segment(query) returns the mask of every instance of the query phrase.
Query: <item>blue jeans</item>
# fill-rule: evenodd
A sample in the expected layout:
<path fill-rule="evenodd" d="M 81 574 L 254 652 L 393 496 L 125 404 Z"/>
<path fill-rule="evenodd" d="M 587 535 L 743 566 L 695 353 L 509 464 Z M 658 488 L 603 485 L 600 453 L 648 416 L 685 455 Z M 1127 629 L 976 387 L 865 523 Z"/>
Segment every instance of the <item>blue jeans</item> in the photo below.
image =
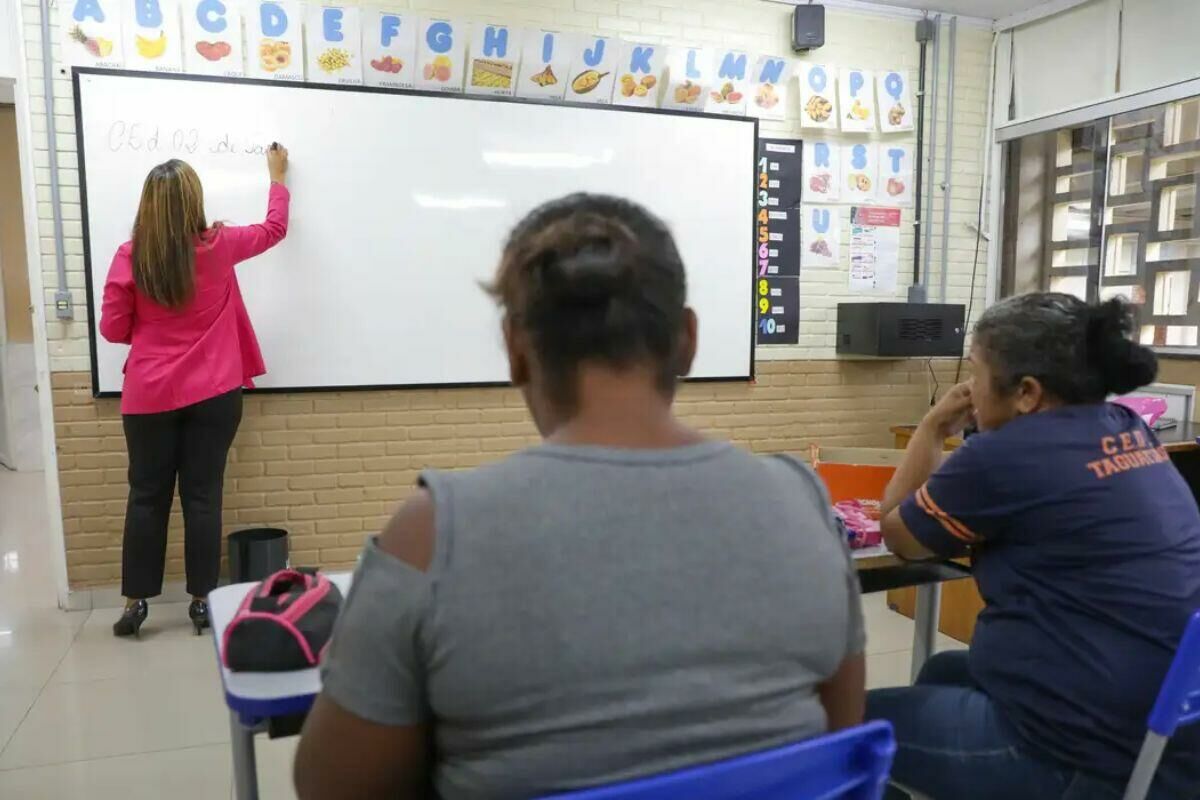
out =
<path fill-rule="evenodd" d="M 866 718 L 891 721 L 898 743 L 891 778 L 895 783 L 936 800 L 1014 800 L 1042 800 L 1121 800 L 1124 786 L 1030 753 L 1015 729 L 969 675 L 967 651 L 938 653 L 925 664 L 914 687 L 873 690 L 867 694 Z M 908 797 L 907 793 L 889 786 L 887 799 Z"/>

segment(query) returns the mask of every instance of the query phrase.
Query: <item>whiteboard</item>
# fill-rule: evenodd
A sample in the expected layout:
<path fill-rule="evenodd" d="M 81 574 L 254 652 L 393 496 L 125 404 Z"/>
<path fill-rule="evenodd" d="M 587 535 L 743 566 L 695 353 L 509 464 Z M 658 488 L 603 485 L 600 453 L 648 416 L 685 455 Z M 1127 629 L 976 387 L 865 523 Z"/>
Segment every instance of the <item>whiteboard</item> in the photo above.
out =
<path fill-rule="evenodd" d="M 747 379 L 753 371 L 753 218 L 756 123 L 748 119 L 446 96 L 387 90 L 76 69 L 74 73 L 95 390 L 103 395 L 120 392 L 126 350 L 97 336 L 102 289 L 113 253 L 129 236 L 145 174 L 158 162 L 180 157 L 195 167 L 203 182 L 208 219 L 242 225 L 262 221 L 269 183 L 262 149 L 276 139 L 290 148 L 292 205 L 289 235 L 277 248 L 238 267 L 238 276 L 269 370 L 257 386 L 281 390 L 492 384 L 509 381 L 498 310 L 478 284 L 493 277 L 507 233 L 527 212 L 545 201 L 576 191 L 613 193 L 637 200 L 665 220 L 674 234 L 687 269 L 689 301 L 700 319 L 700 340 L 693 378 Z"/>

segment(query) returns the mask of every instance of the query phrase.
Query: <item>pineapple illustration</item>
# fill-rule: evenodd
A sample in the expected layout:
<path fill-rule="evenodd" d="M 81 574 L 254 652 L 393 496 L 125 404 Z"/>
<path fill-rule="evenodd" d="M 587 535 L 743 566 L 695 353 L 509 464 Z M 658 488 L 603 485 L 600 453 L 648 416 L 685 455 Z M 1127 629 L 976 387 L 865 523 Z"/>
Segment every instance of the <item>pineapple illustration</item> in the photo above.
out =
<path fill-rule="evenodd" d="M 75 26 L 69 33 L 70 38 L 82 44 L 89 54 L 95 57 L 104 58 L 111 54 L 113 47 L 113 41 L 100 37 L 90 37 L 85 34 L 79 26 Z"/>

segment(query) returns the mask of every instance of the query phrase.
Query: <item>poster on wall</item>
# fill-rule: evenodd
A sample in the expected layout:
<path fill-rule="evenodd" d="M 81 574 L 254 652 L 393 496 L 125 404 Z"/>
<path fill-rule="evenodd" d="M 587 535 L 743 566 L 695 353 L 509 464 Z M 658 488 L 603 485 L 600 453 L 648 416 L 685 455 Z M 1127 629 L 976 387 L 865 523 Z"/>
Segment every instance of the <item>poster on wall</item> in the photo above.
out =
<path fill-rule="evenodd" d="M 362 62 L 365 83 L 370 86 L 406 89 L 411 89 L 415 86 L 414 75 L 417 19 L 411 16 L 402 15 L 376 9 L 368 8 L 362 11 Z"/>
<path fill-rule="evenodd" d="M 471 36 L 470 55 L 466 83 L 466 93 L 496 96 L 514 96 L 521 46 L 520 30 L 502 24 L 480 23 L 475 25 Z"/>
<path fill-rule="evenodd" d="M 266 79 L 300 81 L 304 80 L 303 22 L 299 3 L 294 0 L 271 0 L 246 6 L 246 53 L 247 73 L 250 77 Z"/>
<path fill-rule="evenodd" d="M 118 0 L 59 0 L 59 28 L 62 59 L 66 66 L 87 66 L 117 68 L 123 66 L 122 14 L 123 4 Z"/>
<path fill-rule="evenodd" d="M 751 67 L 749 54 L 741 51 L 717 50 L 714 64 L 716 71 L 714 82 L 709 91 L 705 111 L 709 113 L 744 116 L 746 112 L 746 91 Z"/>
<path fill-rule="evenodd" d="M 800 91 L 801 127 L 836 130 L 838 126 L 835 87 L 834 70 L 824 65 L 801 62 L 797 66 Z"/>
<path fill-rule="evenodd" d="M 845 145 L 841 148 L 843 176 L 841 198 L 842 202 L 873 203 L 876 199 L 876 187 L 878 180 L 878 152 L 875 144 L 858 143 Z"/>
<path fill-rule="evenodd" d="M 835 202 L 839 200 L 841 185 L 841 160 L 840 145 L 825 141 L 809 141 L 803 149 L 803 173 L 804 177 L 802 198 L 804 202 Z"/>
<path fill-rule="evenodd" d="M 128 69 L 173 73 L 182 72 L 182 41 L 178 0 L 139 0 L 128 4 L 123 19 L 123 32 L 125 65 Z"/>
<path fill-rule="evenodd" d="M 877 73 L 877 94 L 880 129 L 884 132 L 893 132 L 910 131 L 914 129 L 914 119 L 908 72 L 901 70 L 890 70 Z"/>
<path fill-rule="evenodd" d="M 855 292 L 892 292 L 896 290 L 899 252 L 901 212 L 899 208 L 864 207 L 856 206 L 850 209 L 851 218 L 850 243 L 850 270 L 849 289 Z"/>
<path fill-rule="evenodd" d="M 762 277 L 798 277 L 800 273 L 800 235 L 799 212 L 802 176 L 801 141 L 793 139 L 759 139 L 757 147 L 757 204 L 755 253 L 758 275 Z"/>
<path fill-rule="evenodd" d="M 181 6 L 183 37 L 183 55 L 185 68 L 189 73 L 238 78 L 243 77 L 245 73 L 243 50 L 241 7 L 233 3 L 223 3 L 212 0 L 185 0 Z"/>
<path fill-rule="evenodd" d="M 516 96 L 559 100 L 563 99 L 571 64 L 571 39 L 569 35 L 558 31 L 532 29 L 524 32 L 520 58 L 519 78 L 516 91 Z"/>
<path fill-rule="evenodd" d="M 914 147 L 906 144 L 885 144 L 879 144 L 879 191 L 876 196 L 881 203 L 906 207 L 910 207 L 913 203 Z"/>
<path fill-rule="evenodd" d="M 842 132 L 871 132 L 876 130 L 876 109 L 874 79 L 871 72 L 854 68 L 842 68 L 839 75 L 839 93 L 840 123 Z"/>
<path fill-rule="evenodd" d="M 615 79 L 613 73 L 616 67 L 618 44 L 616 40 L 605 37 L 590 37 L 584 36 L 575 38 L 575 47 L 571 60 L 571 70 L 572 76 L 566 90 L 565 100 L 569 101 L 602 104 L 610 103 Z"/>
<path fill-rule="evenodd" d="M 692 111 L 704 111 L 714 74 L 712 51 L 702 48 L 673 47 L 667 53 L 668 83 L 662 101 L 662 108 Z"/>
<path fill-rule="evenodd" d="M 758 318 L 756 329 L 756 342 L 761 345 L 782 345 L 798 343 L 800 302 L 799 297 L 799 279 L 794 277 L 764 277 L 757 280 L 756 285 Z"/>
<path fill-rule="evenodd" d="M 466 55 L 466 44 L 469 25 L 460 21 L 445 19 L 423 19 L 417 28 L 417 66 L 415 81 L 417 88 L 433 91 L 459 93 L 463 91 Z"/>
<path fill-rule="evenodd" d="M 306 35 L 307 72 L 309 81 L 342 85 L 361 85 L 363 81 L 361 42 L 360 8 L 354 7 L 340 7 L 307 5 Z"/>
<path fill-rule="evenodd" d="M 840 258 L 841 237 L 840 222 L 840 208 L 833 206 L 806 205 L 801 208 L 802 231 L 801 235 L 802 245 L 801 266 L 805 268 L 827 268 L 839 266 Z"/>
<path fill-rule="evenodd" d="M 759 57 L 753 67 L 748 88 L 747 114 L 763 119 L 781 120 L 786 118 L 788 91 L 792 74 L 791 60 L 780 57 L 763 55 Z"/>
<path fill-rule="evenodd" d="M 664 61 L 665 47 L 623 41 L 617 62 L 616 79 L 612 101 L 617 105 L 657 108 Z"/>

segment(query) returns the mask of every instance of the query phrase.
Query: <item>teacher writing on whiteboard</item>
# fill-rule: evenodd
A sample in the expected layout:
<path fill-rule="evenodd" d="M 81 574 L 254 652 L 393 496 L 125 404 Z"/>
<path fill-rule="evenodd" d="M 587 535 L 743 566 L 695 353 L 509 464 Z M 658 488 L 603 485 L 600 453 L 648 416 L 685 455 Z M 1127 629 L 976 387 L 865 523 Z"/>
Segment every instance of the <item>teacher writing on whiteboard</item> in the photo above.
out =
<path fill-rule="evenodd" d="M 184 519 L 187 590 L 193 599 L 188 612 L 198 634 L 210 623 L 205 597 L 218 584 L 222 528 L 222 484 L 227 457 L 242 416 L 242 390 L 266 370 L 236 278 L 234 265 L 262 253 L 282 240 L 287 233 L 290 195 L 284 184 L 288 165 L 288 150 L 274 143 L 266 154 L 271 181 L 266 221 L 243 227 L 206 223 L 201 182 L 190 165 L 175 159 L 156 166 L 145 179 L 131 240 L 117 248 L 104 289 L 100 331 L 108 341 L 131 345 L 125 369 L 121 408 L 129 458 L 129 492 L 123 540 L 122 590 L 127 606 L 114 627 L 115 636 L 136 635 L 148 612 L 147 599 L 161 594 L 170 513 L 177 479 Z"/>

